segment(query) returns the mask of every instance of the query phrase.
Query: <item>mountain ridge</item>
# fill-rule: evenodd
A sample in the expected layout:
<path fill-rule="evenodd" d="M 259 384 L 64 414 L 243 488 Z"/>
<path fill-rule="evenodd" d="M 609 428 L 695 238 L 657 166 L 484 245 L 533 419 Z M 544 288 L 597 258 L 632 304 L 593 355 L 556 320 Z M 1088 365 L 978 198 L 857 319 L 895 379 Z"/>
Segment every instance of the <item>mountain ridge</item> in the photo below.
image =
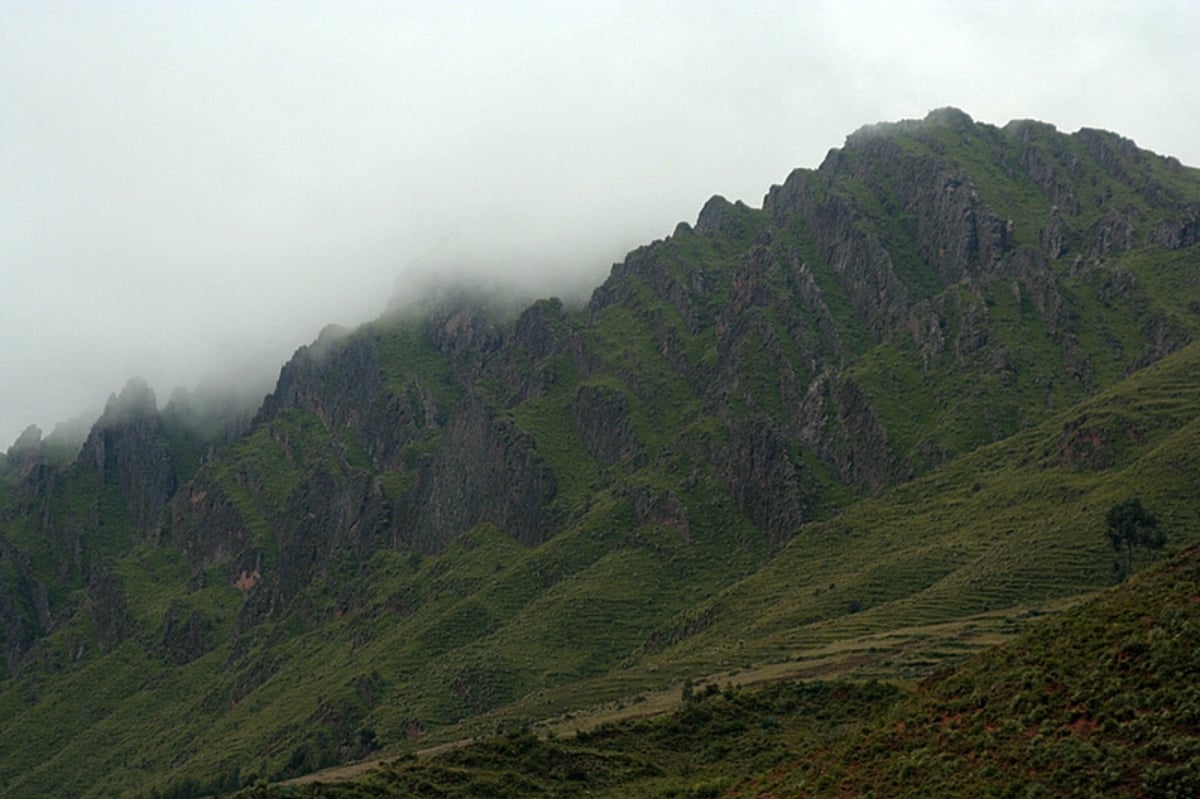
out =
<path fill-rule="evenodd" d="M 548 298 L 514 312 L 453 291 L 417 312 L 398 309 L 354 330 L 330 329 L 294 355 L 252 420 L 188 426 L 157 410 L 144 385 L 131 384 L 94 427 L 76 460 L 59 466 L 31 438 L 8 453 L 0 500 L 0 608 L 5 643 L 4 708 L 39 707 L 69 720 L 70 688 L 109 657 L 142 668 L 210 726 L 193 760 L 171 765 L 161 749 L 154 777 L 108 765 L 130 791 L 230 771 L 242 750 L 241 775 L 283 776 L 363 753 L 358 730 L 372 728 L 371 746 L 435 735 L 531 704 L 551 709 L 575 685 L 580 697 L 603 696 L 737 656 L 767 659 L 813 643 L 808 625 L 822 622 L 848 639 L 905 618 L 895 603 L 931 608 L 922 593 L 992 551 L 981 536 L 916 548 L 900 522 L 864 522 L 874 508 L 902 508 L 905 485 L 950 517 L 958 486 L 929 487 L 964 457 L 1048 422 L 1163 360 L 1190 364 L 1200 305 L 1194 270 L 1200 174 L 1109 133 L 1068 134 L 1025 120 L 998 129 L 946 108 L 920 121 L 861 128 L 815 170 L 798 169 L 767 193 L 761 210 L 713 196 L 692 224 L 629 254 L 579 309 Z M 1054 481 L 1064 492 L 1105 493 L 1121 460 L 1154 445 L 1159 407 L 1141 410 L 1127 428 L 1117 414 L 1079 415 L 1060 428 Z M 1001 602 L 1037 602 L 1099 587 L 1111 576 L 1083 560 L 1084 501 L 1075 515 L 1057 515 L 1071 542 L 1049 560 L 1069 575 L 1064 590 L 1021 589 L 1010 565 Z M 788 593 L 776 620 L 759 626 L 743 597 L 777 583 L 787 562 L 802 572 L 805 557 L 822 566 Z M 20 755 L 0 764 L 0 781 L 23 780 L 25 793 L 64 788 Z M 345 650 L 327 654 L 315 708 L 300 675 L 322 637 Z M 960 586 L 945 588 L 941 620 L 979 611 Z M 130 717 L 105 704 L 82 724 L 91 731 Z M 1047 543 L 1029 515 L 1012 514 L 1019 539 Z M 1034 479 L 1016 455 L 1005 480 L 1019 486 Z M 1190 504 L 1172 494 L 1172 518 L 1191 518 Z M 38 727 L 23 710 L 6 734 Z M 984 470 L 966 480 L 990 497 Z M 138 681 L 130 671 L 122 700 L 132 702 Z M 1048 498 L 1034 491 L 1028 507 L 1044 510 Z M 1170 385 L 1154 394 L 1175 408 Z"/>

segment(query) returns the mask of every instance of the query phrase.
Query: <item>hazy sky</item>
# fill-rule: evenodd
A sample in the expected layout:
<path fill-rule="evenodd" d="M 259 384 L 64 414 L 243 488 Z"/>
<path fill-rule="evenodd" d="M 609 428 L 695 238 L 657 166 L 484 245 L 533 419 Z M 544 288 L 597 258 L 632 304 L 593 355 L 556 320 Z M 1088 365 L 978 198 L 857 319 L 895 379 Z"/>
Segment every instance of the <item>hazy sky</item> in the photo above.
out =
<path fill-rule="evenodd" d="M 393 291 L 429 275 L 503 276 L 541 295 L 596 285 L 629 248 L 668 234 L 715 193 L 757 206 L 766 190 L 796 166 L 812 167 L 863 123 L 923 116 L 931 108 L 954 104 L 983 122 L 1038 117 L 1070 132 L 1084 126 L 1115 129 L 1145 147 L 1200 166 L 1199 2 L 726 2 L 422 2 L 348 3 L 0 2 L 0 451 L 30 422 L 50 432 L 56 422 L 83 413 L 98 414 L 107 396 L 136 374 L 146 378 L 164 404 L 173 386 L 247 369 L 271 372 L 330 321 L 353 325 L 379 315 Z"/>

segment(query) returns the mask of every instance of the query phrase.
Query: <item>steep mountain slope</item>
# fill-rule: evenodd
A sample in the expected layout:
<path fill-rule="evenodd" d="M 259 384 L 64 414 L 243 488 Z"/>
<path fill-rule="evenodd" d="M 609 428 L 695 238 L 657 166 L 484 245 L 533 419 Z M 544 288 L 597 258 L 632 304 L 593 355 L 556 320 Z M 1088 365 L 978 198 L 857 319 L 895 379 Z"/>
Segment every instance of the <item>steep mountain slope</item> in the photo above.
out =
<path fill-rule="evenodd" d="M 755 661 L 822 651 L 833 645 L 854 656 L 856 673 L 919 676 L 937 662 L 939 646 L 961 644 L 962 629 L 952 626 L 941 643 L 935 626 L 970 617 L 981 633 L 1020 621 L 1020 614 L 1000 611 L 1021 606 L 1048 607 L 1118 578 L 1118 564 L 1103 535 L 1105 511 L 1126 496 L 1139 496 L 1162 513 L 1162 521 L 1177 545 L 1196 540 L 1200 509 L 1193 500 L 1200 396 L 1200 346 L 1193 344 L 1038 426 L 969 454 L 928 475 L 855 504 L 833 520 L 809 524 L 769 564 L 676 619 L 674 645 L 661 653 L 662 664 L 709 663 L 732 640 L 742 640 L 741 656 Z M 703 626 L 686 624 L 688 619 L 703 619 Z"/>
<path fill-rule="evenodd" d="M 921 120 L 857 131 L 816 170 L 798 170 L 767 194 L 761 211 L 713 197 L 692 225 L 629 254 L 581 310 L 547 299 L 512 314 L 466 292 L 449 292 L 418 311 L 395 312 L 353 331 L 329 329 L 284 366 L 274 390 L 248 425 L 190 424 L 135 383 L 112 402 L 75 459 L 64 465 L 34 441 L 10 449 L 0 490 L 0 610 L 7 666 L 0 693 L 0 735 L 23 744 L 0 752 L 0 784 L 12 796 L 91 791 L 99 774 L 115 792 L 237 784 L 248 777 L 294 775 L 386 745 L 403 747 L 518 723 L 747 661 L 820 660 L 836 650 L 893 654 L 858 659 L 862 672 L 921 673 L 947 653 L 928 646 L 928 627 L 1072 597 L 1113 580 L 1095 528 L 1106 504 L 1138 491 L 1186 541 L 1197 509 L 1189 489 L 1197 348 L 1185 347 L 1200 327 L 1200 174 L 1100 130 L 1064 135 L 1039 122 L 992 128 L 949 108 Z M 1016 612 L 976 618 L 1008 635 L 1020 620 Z"/>
<path fill-rule="evenodd" d="M 728 684 L 684 691 L 674 710 L 657 718 L 611 723 L 566 740 L 513 733 L 420 758 L 402 758 L 352 780 L 250 788 L 237 796 L 285 799 L 436 795 L 444 797 L 615 797 L 1034 796 L 1191 797 L 1200 792 L 1200 695 L 1195 682 L 1200 663 L 1200 550 L 1193 549 L 987 652 L 908 691 L 875 682 L 785 682 L 749 689 Z"/>

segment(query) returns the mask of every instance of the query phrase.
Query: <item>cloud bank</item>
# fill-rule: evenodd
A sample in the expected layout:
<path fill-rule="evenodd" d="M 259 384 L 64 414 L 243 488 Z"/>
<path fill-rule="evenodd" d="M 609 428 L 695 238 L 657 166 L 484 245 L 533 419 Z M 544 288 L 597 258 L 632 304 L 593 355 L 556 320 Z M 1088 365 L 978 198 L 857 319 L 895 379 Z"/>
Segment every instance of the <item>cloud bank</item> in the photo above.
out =
<path fill-rule="evenodd" d="M 358 324 L 383 312 L 391 296 L 438 276 L 499 280 L 538 294 L 583 293 L 632 247 L 667 234 L 716 192 L 757 206 L 764 192 L 796 166 L 813 167 L 860 124 L 924 115 L 931 108 L 954 104 L 984 122 L 1037 117 L 1068 131 L 1084 126 L 1115 129 L 1143 146 L 1200 165 L 1193 31 L 1200 29 L 1200 8 L 1193 3 L 906 2 L 722 3 L 197 3 L 0 4 L 0 450 L 31 422 L 50 430 L 57 421 L 99 409 L 133 375 L 143 375 L 164 402 L 174 385 L 194 385 L 205 376 L 264 380 L 327 323 Z"/>

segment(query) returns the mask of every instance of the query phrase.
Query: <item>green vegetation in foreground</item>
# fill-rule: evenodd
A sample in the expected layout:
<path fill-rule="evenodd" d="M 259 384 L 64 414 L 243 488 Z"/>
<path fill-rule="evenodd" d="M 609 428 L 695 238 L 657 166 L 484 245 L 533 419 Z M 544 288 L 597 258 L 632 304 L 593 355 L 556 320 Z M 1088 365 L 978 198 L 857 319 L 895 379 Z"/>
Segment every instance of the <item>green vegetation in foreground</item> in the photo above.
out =
<path fill-rule="evenodd" d="M 1041 622 L 1012 642 L 988 651 L 908 692 L 879 682 L 781 682 L 753 688 L 686 685 L 678 708 L 661 716 L 604 724 L 570 738 L 539 738 L 525 731 L 479 740 L 435 754 L 403 757 L 350 780 L 250 787 L 233 795 L 242 799 L 357 799 L 361 797 L 670 797 L 1017 796 L 1194 797 L 1200 790 L 1200 550 L 1193 548 L 1078 607 Z"/>
<path fill-rule="evenodd" d="M 850 796 L 1046 796 L 1146 797 L 1179 799 L 1200 795 L 1200 568 L 1200 549 L 1194 548 L 1077 608 L 1040 624 L 1018 639 L 930 682 L 866 734 L 769 775 L 759 784 L 746 783 L 728 795 L 749 797 L 772 791 L 781 796 L 833 797 Z"/>
<path fill-rule="evenodd" d="M 677 711 L 655 718 L 607 724 L 568 738 L 540 738 L 524 731 L 478 741 L 431 755 L 399 759 L 353 781 L 251 787 L 234 795 L 246 799 L 293 799 L 434 796 L 456 799 L 495 797 L 714 797 L 723 795 L 745 775 L 770 772 L 855 733 L 887 711 L 903 694 L 895 687 L 880 683 L 817 683 L 787 682 L 751 689 L 712 685 L 687 694 Z"/>

